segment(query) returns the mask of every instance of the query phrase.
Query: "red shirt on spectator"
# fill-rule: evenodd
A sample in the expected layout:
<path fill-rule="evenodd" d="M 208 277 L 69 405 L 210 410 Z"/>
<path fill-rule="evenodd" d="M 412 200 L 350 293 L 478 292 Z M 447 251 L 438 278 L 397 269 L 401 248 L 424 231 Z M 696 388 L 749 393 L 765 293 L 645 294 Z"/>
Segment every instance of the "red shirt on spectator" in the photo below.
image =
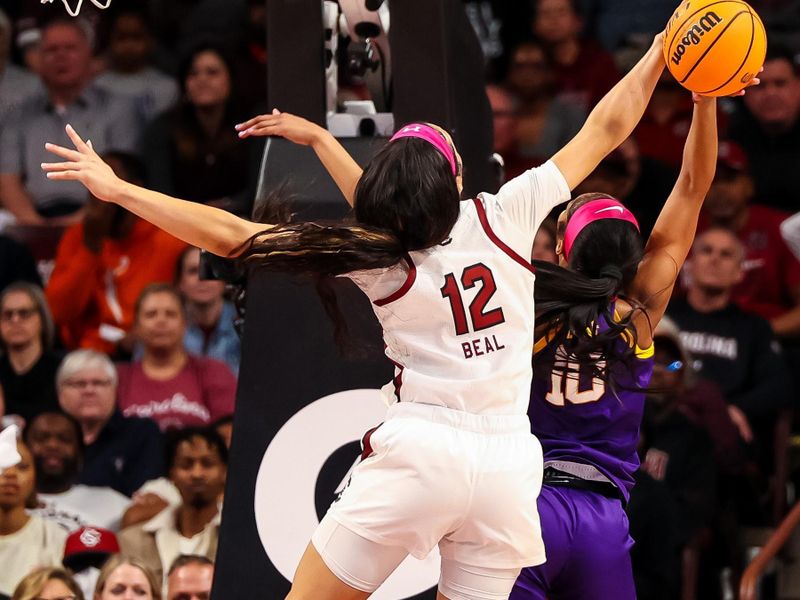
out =
<path fill-rule="evenodd" d="M 554 71 L 556 80 L 555 84 L 558 95 L 573 100 L 580 105 L 586 108 L 587 112 L 618 82 L 620 76 L 612 56 L 593 40 L 584 40 L 581 44 L 579 55 L 571 65 L 556 64 Z"/>
<path fill-rule="evenodd" d="M 734 288 L 732 300 L 746 311 L 753 312 L 768 320 L 780 316 L 795 305 L 791 291 L 800 284 L 800 264 L 784 241 L 780 231 L 780 225 L 789 215 L 780 211 L 760 205 L 750 205 L 747 222 L 737 234 L 745 249 L 744 269 L 744 280 Z M 703 229 L 709 224 L 705 223 Z"/>
<path fill-rule="evenodd" d="M 189 355 L 186 365 L 176 376 L 168 380 L 154 380 L 144 373 L 141 362 L 117 365 L 119 378 L 118 395 L 119 408 L 126 417 L 144 417 L 155 421 L 162 431 L 207 425 L 234 412 L 236 385 L 236 379 L 228 367 L 220 361 L 199 356 Z"/>

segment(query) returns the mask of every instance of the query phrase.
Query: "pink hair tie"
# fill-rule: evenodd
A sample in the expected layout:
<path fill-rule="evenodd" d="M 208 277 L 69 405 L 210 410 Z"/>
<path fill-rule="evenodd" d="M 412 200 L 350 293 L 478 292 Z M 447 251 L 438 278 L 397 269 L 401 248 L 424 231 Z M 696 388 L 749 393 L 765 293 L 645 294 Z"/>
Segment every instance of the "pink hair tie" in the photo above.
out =
<path fill-rule="evenodd" d="M 411 137 L 424 140 L 431 144 L 445 156 L 449 163 L 454 177 L 457 173 L 457 168 L 454 150 L 441 133 L 431 126 L 421 123 L 412 123 L 399 130 L 390 140 L 390 143 L 398 139 Z"/>
<path fill-rule="evenodd" d="M 602 198 L 590 201 L 578 208 L 568 221 L 564 236 L 564 257 L 568 260 L 574 241 L 584 228 L 591 223 L 603 219 L 614 219 L 626 221 L 633 224 L 639 232 L 640 230 L 638 223 L 633 214 L 620 202 L 611 198 Z"/>

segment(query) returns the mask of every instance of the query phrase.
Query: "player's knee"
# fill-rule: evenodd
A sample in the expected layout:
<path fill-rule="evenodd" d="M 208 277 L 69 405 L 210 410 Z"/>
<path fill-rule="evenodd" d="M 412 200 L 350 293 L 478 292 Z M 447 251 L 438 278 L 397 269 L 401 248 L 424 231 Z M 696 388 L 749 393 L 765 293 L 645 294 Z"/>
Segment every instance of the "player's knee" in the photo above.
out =
<path fill-rule="evenodd" d="M 520 571 L 518 568 L 506 569 L 496 569 L 466 565 L 443 558 L 439 586 L 439 592 L 449 600 L 506 600 L 511 592 Z"/>

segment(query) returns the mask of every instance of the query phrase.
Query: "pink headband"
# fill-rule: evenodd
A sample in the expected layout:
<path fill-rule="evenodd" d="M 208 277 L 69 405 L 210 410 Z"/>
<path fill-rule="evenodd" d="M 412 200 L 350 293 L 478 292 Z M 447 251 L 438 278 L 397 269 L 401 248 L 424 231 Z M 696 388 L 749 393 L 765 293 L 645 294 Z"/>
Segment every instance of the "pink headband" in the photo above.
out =
<path fill-rule="evenodd" d="M 575 240 L 584 228 L 591 223 L 603 219 L 615 219 L 622 220 L 632 223 L 639 232 L 638 222 L 632 213 L 620 202 L 611 198 L 601 198 L 588 202 L 576 210 L 569 220 L 567 224 L 564 236 L 564 255 L 567 260 Z"/>
<path fill-rule="evenodd" d="M 413 123 L 404 127 L 395 134 L 390 140 L 390 142 L 402 138 L 412 137 L 422 139 L 430 143 L 443 154 L 450 164 L 453 175 L 457 175 L 457 168 L 454 150 L 441 133 L 432 127 L 428 125 L 420 123 Z"/>

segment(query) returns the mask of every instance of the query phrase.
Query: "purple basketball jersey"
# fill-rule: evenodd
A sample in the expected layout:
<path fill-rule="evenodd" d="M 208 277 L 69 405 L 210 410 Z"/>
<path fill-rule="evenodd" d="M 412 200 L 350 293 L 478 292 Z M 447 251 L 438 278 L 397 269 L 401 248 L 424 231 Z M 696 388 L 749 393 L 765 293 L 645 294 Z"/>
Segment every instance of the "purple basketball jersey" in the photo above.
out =
<path fill-rule="evenodd" d="M 636 359 L 630 364 L 616 364 L 611 369 L 610 374 L 616 386 L 610 390 L 603 381 L 593 380 L 591 372 L 577 374 L 572 366 L 567 374 L 552 371 L 554 364 L 563 360 L 563 349 L 552 344 L 544 344 L 544 348 L 535 350 L 531 401 L 528 410 L 533 432 L 542 444 L 545 462 L 561 461 L 593 466 L 618 487 L 627 502 L 634 480 L 633 476 L 639 465 L 639 459 L 636 451 L 644 406 L 644 390 L 649 383 L 653 371 L 652 347 L 646 351 L 637 350 Z"/>

